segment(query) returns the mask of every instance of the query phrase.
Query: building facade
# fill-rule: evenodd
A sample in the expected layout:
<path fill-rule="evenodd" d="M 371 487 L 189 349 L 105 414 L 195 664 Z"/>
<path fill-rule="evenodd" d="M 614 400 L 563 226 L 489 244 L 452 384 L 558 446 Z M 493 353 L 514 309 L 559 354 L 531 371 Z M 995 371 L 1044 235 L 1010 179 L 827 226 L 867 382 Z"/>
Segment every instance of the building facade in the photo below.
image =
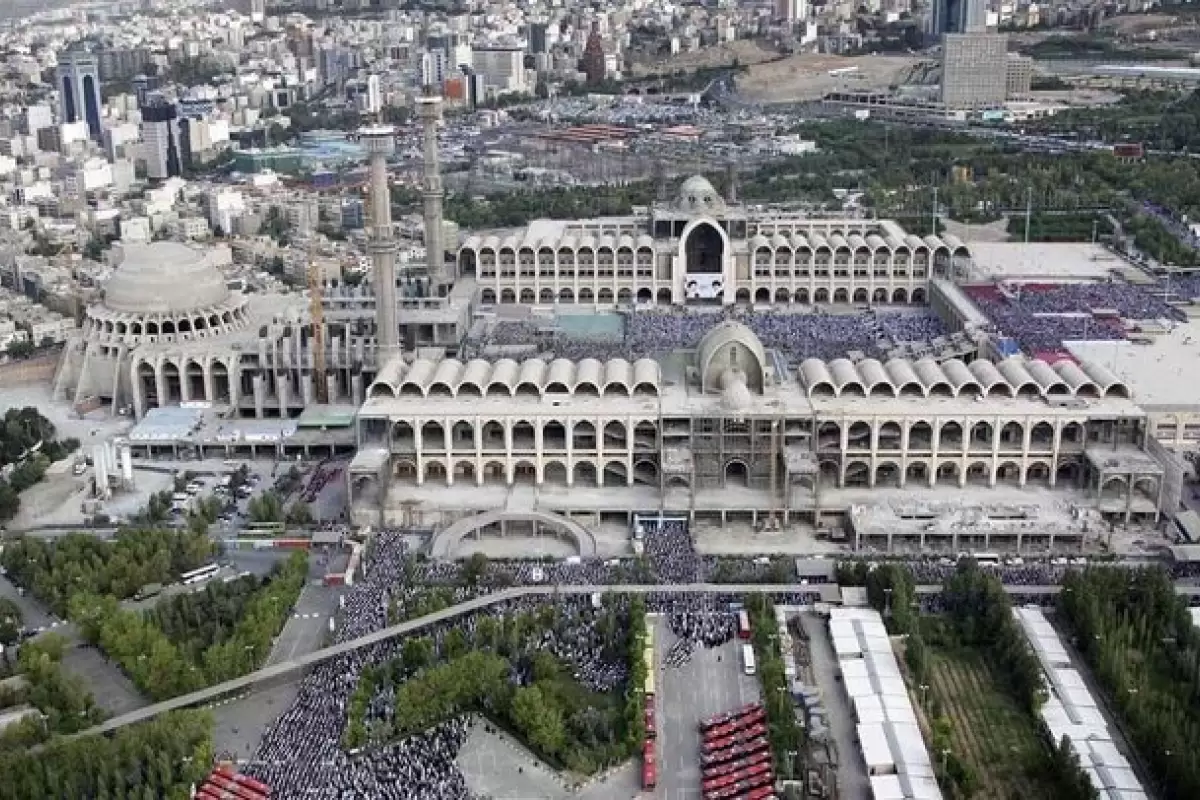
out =
<path fill-rule="evenodd" d="M 656 204 L 641 216 L 574 221 L 536 221 L 521 231 L 469 236 L 457 255 L 459 275 L 476 277 L 482 304 L 576 304 L 606 306 L 636 302 L 640 304 L 831 303 L 926 303 L 930 279 L 954 273 L 955 265 L 970 259 L 966 245 L 952 235 L 918 237 L 889 220 L 817 219 L 785 214 L 756 214 L 740 204 L 726 203 L 707 180 L 697 175 L 684 182 L 676 202 Z"/>
<path fill-rule="evenodd" d="M 86 122 L 90 137 L 99 141 L 101 133 L 100 111 L 102 107 L 100 69 L 96 55 L 80 50 L 70 50 L 64 53 L 56 69 L 56 87 L 59 93 L 60 121 L 64 123 Z"/>

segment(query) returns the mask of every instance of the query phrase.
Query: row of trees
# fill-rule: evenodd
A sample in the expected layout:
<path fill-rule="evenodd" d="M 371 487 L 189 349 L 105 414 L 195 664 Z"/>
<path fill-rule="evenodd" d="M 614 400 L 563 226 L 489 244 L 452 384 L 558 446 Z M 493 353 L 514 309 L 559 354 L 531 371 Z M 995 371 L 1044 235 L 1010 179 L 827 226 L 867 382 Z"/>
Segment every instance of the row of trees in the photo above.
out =
<path fill-rule="evenodd" d="M 1029 217 L 1028 234 L 1030 242 L 1070 242 L 1087 241 L 1111 236 L 1113 232 L 1111 225 L 1103 215 L 1084 213 L 1078 214 L 1034 214 Z M 1014 215 L 1008 218 L 1007 232 L 1012 239 L 1021 240 L 1026 236 L 1026 217 Z"/>
<path fill-rule="evenodd" d="M 1183 599 L 1177 596 L 1167 572 L 1156 568 L 1136 571 L 1096 568 L 1067 575 L 1058 605 L 1077 646 L 1107 694 L 1148 771 L 1160 782 L 1164 797 L 1200 797 L 1200 642 Z"/>
<path fill-rule="evenodd" d="M 626 630 L 626 658 L 630 677 L 623 708 L 626 745 L 631 751 L 636 751 L 644 742 L 646 737 L 645 696 L 646 679 L 653 664 L 646 663 L 645 652 L 648 643 L 646 632 L 647 619 L 644 597 L 636 594 L 630 599 L 628 623 Z"/>
<path fill-rule="evenodd" d="M 628 686 L 623 698 L 589 691 L 574 678 L 572 669 L 543 647 L 549 637 L 580 629 L 580 620 L 565 615 L 587 615 L 586 623 L 599 639 L 602 658 L 607 662 L 632 658 L 634 617 L 641 615 L 640 629 L 644 629 L 644 603 L 606 596 L 600 610 L 575 609 L 565 613 L 555 605 L 507 617 L 479 616 L 474 627 L 453 627 L 438 642 L 429 637 L 411 637 L 403 643 L 399 658 L 364 671 L 348 705 L 342 745 L 351 749 L 406 736 L 449 718 L 468 712 L 483 714 L 520 738 L 547 762 L 587 775 L 630 757 L 640 747 L 645 730 L 641 704 L 632 714 L 633 686 Z M 512 676 L 523 676 L 516 685 Z"/>
<path fill-rule="evenodd" d="M 155 700 L 162 700 L 243 675 L 259 667 L 266 660 L 275 639 L 288 618 L 308 575 L 307 554 L 297 551 L 252 592 L 238 600 L 223 594 L 200 600 L 199 605 L 233 623 L 225 628 L 221 620 L 199 622 L 185 609 L 194 608 L 184 599 L 169 600 L 163 614 L 123 610 L 114 597 L 80 593 L 71 598 L 70 618 L 79 625 L 83 637 L 102 648 L 122 668 L 140 690 Z M 169 629 L 158 626 L 160 620 L 169 620 Z"/>
<path fill-rule="evenodd" d="M 1029 767 L 1045 775 L 1060 800 L 1097 800 L 1096 793 L 1071 741 L 1052 742 L 1038 712 L 1048 695 L 1041 667 L 1013 614 L 1011 600 L 998 577 L 983 571 L 973 559 L 963 558 L 945 582 L 941 598 L 945 612 L 943 618 L 920 618 L 911 626 L 905 641 L 905 662 L 916 685 L 925 686 L 931 681 L 930 648 L 967 648 L 981 653 L 993 676 L 1035 724 L 1044 741 L 1043 758 Z M 970 797 L 977 784 L 977 776 L 952 748 L 952 723 L 936 700 L 931 700 L 925 712 L 931 720 L 931 751 L 946 754 L 941 762 L 943 774 L 957 796 Z M 912 585 L 912 579 L 905 566 L 888 564 L 892 575 L 901 574 L 891 586 Z"/>
<path fill-rule="evenodd" d="M 9 800 L 45 800 L 49 798 L 92 798 L 96 800 L 185 800 L 190 797 L 191 786 L 200 781 L 212 763 L 211 718 L 206 711 L 180 711 L 163 715 L 143 724 L 120 729 L 112 737 L 92 736 L 75 739 L 57 739 L 38 752 L 22 751 L 0 752 L 0 795 Z"/>
<path fill-rule="evenodd" d="M 54 540 L 20 537 L 7 542 L 0 559 L 10 578 L 45 603 L 58 615 L 65 617 L 71 596 L 78 594 L 107 595 L 119 599 L 131 598 L 142 586 L 151 583 L 171 583 L 183 572 L 196 568 L 210 559 L 214 545 L 204 534 L 193 531 L 173 531 L 158 529 L 127 528 L 119 530 L 112 540 L 103 540 L 90 535 L 74 533 Z"/>
<path fill-rule="evenodd" d="M 12 466 L 12 471 L 5 477 L 0 479 L 0 524 L 13 519 L 20 510 L 20 493 L 39 482 L 50 464 L 64 458 L 79 447 L 79 441 L 75 439 L 56 440 L 56 427 L 34 407 L 8 408 L 0 425 L 0 471 Z"/>
<path fill-rule="evenodd" d="M 103 720 L 105 714 L 96 704 L 93 696 L 82 679 L 65 671 L 61 664 L 65 646 L 64 640 L 56 634 L 46 634 L 21 646 L 16 664 L 14 674 L 6 677 L 19 677 L 18 681 L 6 681 L 0 687 L 0 709 L 6 710 L 22 706 L 33 706 L 42 717 L 28 717 L 4 729 L 0 736 L 0 751 L 25 748 L 43 741 L 50 735 L 75 733 Z"/>
<path fill-rule="evenodd" d="M 798 724 L 781 652 L 773 603 L 766 595 L 754 594 L 746 598 L 746 609 L 750 622 L 759 678 L 762 686 L 768 725 L 768 735 L 778 773 L 789 779 L 796 777 L 793 766 L 796 758 L 805 742 L 804 729 Z"/>

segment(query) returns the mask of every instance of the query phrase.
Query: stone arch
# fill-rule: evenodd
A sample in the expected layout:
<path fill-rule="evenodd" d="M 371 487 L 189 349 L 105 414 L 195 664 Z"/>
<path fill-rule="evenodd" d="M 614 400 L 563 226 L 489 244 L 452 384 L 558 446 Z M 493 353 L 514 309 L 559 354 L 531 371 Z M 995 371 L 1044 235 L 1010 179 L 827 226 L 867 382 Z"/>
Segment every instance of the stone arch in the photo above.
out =
<path fill-rule="evenodd" d="M 1070 422 L 1062 427 L 1061 440 L 1062 443 L 1083 444 L 1085 440 L 1085 430 L 1083 425 L 1078 422 Z"/>
<path fill-rule="evenodd" d="M 769 288 L 761 287 L 755 291 L 754 299 L 755 303 L 766 304 L 770 302 L 771 298 L 771 294 Z"/>
<path fill-rule="evenodd" d="M 790 300 L 790 294 L 788 289 L 784 288 L 777 288 L 775 294 L 775 302 L 781 304 L 787 304 Z"/>
<path fill-rule="evenodd" d="M 595 425 L 591 422 L 587 420 L 576 421 L 572 429 L 572 447 L 576 450 L 594 450 L 597 446 L 597 433 Z"/>
<path fill-rule="evenodd" d="M 797 289 L 794 296 L 794 302 L 798 304 L 808 304 L 810 301 L 808 289 Z"/>
<path fill-rule="evenodd" d="M 559 290 L 558 301 L 561 304 L 570 304 L 574 303 L 574 293 L 572 289 L 568 288 L 563 288 Z"/>
<path fill-rule="evenodd" d="M 500 524 L 511 522 L 532 524 L 551 531 L 560 538 L 574 545 L 580 556 L 584 558 L 595 558 L 597 550 L 594 536 L 579 524 L 562 515 L 542 510 L 524 511 L 499 510 L 486 512 L 458 520 L 435 535 L 430 543 L 430 555 L 441 560 L 453 557 L 462 539 L 479 534 Z"/>
<path fill-rule="evenodd" d="M 892 302 L 898 304 L 908 302 L 908 294 L 906 290 L 902 288 L 898 288 L 893 291 Z"/>
<path fill-rule="evenodd" d="M 827 420 L 823 422 L 818 426 L 817 433 L 817 441 L 818 449 L 822 451 L 840 451 L 841 447 L 841 426 L 836 422 Z"/>
<path fill-rule="evenodd" d="M 854 303 L 867 303 L 869 298 L 867 289 L 863 288 L 859 288 L 854 291 L 852 298 Z"/>
<path fill-rule="evenodd" d="M 483 449 L 496 450 L 502 450 L 507 448 L 507 439 L 505 433 L 505 428 L 503 424 L 497 420 L 492 419 L 485 422 L 481 430 L 481 441 Z"/>
<path fill-rule="evenodd" d="M 988 421 L 979 421 L 974 424 L 971 429 L 971 447 L 981 445 L 990 447 L 993 443 L 994 431 L 993 427 Z"/>
<path fill-rule="evenodd" d="M 625 424 L 616 420 L 605 423 L 604 430 L 604 440 L 606 448 L 610 446 L 625 447 L 627 440 L 627 432 Z"/>
<path fill-rule="evenodd" d="M 486 288 L 480 292 L 480 303 L 486 305 L 495 305 L 497 301 L 496 293 L 494 289 Z"/>
<path fill-rule="evenodd" d="M 567 437 L 566 434 L 566 426 L 561 422 L 557 420 L 551 420 L 544 423 L 542 433 L 543 449 L 555 451 L 566 450 Z"/>
<path fill-rule="evenodd" d="M 451 434 L 452 446 L 456 449 L 475 449 L 475 431 L 473 423 L 463 420 L 459 420 L 454 423 L 451 430 Z"/>
<path fill-rule="evenodd" d="M 199 359 L 189 358 L 184 361 L 182 380 L 186 381 L 187 395 L 191 401 L 200 401 L 211 400 L 208 396 L 205 366 Z"/>
<path fill-rule="evenodd" d="M 217 404 L 227 405 L 232 404 L 232 386 L 229 368 L 225 361 L 218 359 L 213 362 L 211 370 L 213 390 L 213 396 L 212 401 Z"/>
<path fill-rule="evenodd" d="M 653 300 L 653 292 L 648 288 L 642 288 L 637 291 L 636 299 L 638 303 L 651 303 Z"/>
<path fill-rule="evenodd" d="M 744 288 L 736 289 L 735 296 L 735 303 L 742 305 L 748 305 L 751 301 L 751 294 L 749 289 Z"/>
<path fill-rule="evenodd" d="M 813 300 L 814 303 L 825 303 L 829 302 L 829 290 L 824 288 L 819 288 L 814 291 Z"/>
<path fill-rule="evenodd" d="M 658 465 L 652 460 L 648 458 L 644 458 L 637 460 L 634 464 L 634 481 L 640 483 L 651 485 L 658 483 L 659 473 Z"/>
<path fill-rule="evenodd" d="M 1139 495 L 1143 498 L 1157 503 L 1158 498 L 1160 482 L 1157 477 L 1147 476 L 1136 477 L 1133 483 L 1133 492 L 1135 496 Z"/>
<path fill-rule="evenodd" d="M 627 288 L 622 288 L 617 291 L 616 300 L 618 304 L 628 304 L 632 302 L 633 298 L 633 293 L 631 289 Z"/>
<path fill-rule="evenodd" d="M 434 421 L 428 421 L 422 424 L 421 431 L 423 449 L 445 450 L 445 431 L 444 427 L 441 423 Z"/>
<path fill-rule="evenodd" d="M 844 487 L 865 487 L 869 486 L 872 475 L 872 471 L 869 464 L 865 461 L 859 460 L 852 460 L 846 464 L 843 483 Z"/>
<path fill-rule="evenodd" d="M 1129 490 L 1129 484 L 1126 478 L 1120 475 L 1111 475 L 1104 479 L 1099 488 L 1099 493 L 1102 498 L 1111 499 L 1124 498 Z"/>
<path fill-rule="evenodd" d="M 1042 461 L 1037 461 L 1029 464 L 1026 470 L 1025 479 L 1024 483 L 1027 485 L 1032 484 L 1048 487 L 1050 483 L 1051 473 L 1050 465 L 1046 462 Z"/>
<path fill-rule="evenodd" d="M 723 479 L 725 487 L 734 486 L 746 487 L 749 483 L 749 469 L 745 461 L 737 458 L 727 460 L 723 469 Z"/>
<path fill-rule="evenodd" d="M 661 288 L 657 291 L 656 298 L 656 303 L 659 305 L 672 305 L 672 294 L 670 288 Z"/>
<path fill-rule="evenodd" d="M 512 449 L 515 451 L 528 452 L 533 451 L 536 446 L 536 433 L 534 425 L 530 421 L 524 420 L 518 420 L 513 423 L 511 434 Z"/>
<path fill-rule="evenodd" d="M 568 485 L 568 474 L 566 466 L 564 462 L 557 460 L 551 460 L 544 463 L 543 471 L 543 484 L 548 484 L 558 486 L 564 486 Z"/>
<path fill-rule="evenodd" d="M 1059 464 L 1055 471 L 1055 484 L 1077 485 L 1081 474 L 1081 466 L 1074 461 L 1064 462 Z"/>
<path fill-rule="evenodd" d="M 997 467 L 995 475 L 997 483 L 1001 483 L 1013 486 L 1017 486 L 1022 485 L 1022 471 L 1020 466 L 1017 462 L 1009 460 L 1003 462 Z"/>
<path fill-rule="evenodd" d="M 961 468 L 959 462 L 955 461 L 943 461 L 937 466 L 936 481 L 937 485 L 959 486 L 960 482 L 960 474 Z"/>
<path fill-rule="evenodd" d="M 902 483 L 901 478 L 902 473 L 898 465 L 894 462 L 888 461 L 877 463 L 875 470 L 875 486 L 879 487 L 884 486 L 900 487 Z"/>
<path fill-rule="evenodd" d="M 627 485 L 630 483 L 626 464 L 622 461 L 618 460 L 609 460 L 604 463 L 602 478 L 602 482 L 605 486 L 622 485 Z"/>
<path fill-rule="evenodd" d="M 415 445 L 415 432 L 413 426 L 406 421 L 400 420 L 393 424 L 391 430 L 391 439 L 393 446 L 400 447 L 404 449 L 412 449 Z"/>
<path fill-rule="evenodd" d="M 496 460 L 492 460 L 485 463 L 483 471 L 483 477 L 485 482 L 490 480 L 502 483 L 508 483 L 506 466 L 501 462 Z"/>
<path fill-rule="evenodd" d="M 500 300 L 501 304 L 514 304 L 517 298 L 514 289 L 506 288 L 500 292 Z"/>
<path fill-rule="evenodd" d="M 595 464 L 589 461 L 579 461 L 575 463 L 572 472 L 572 484 L 576 486 L 591 487 L 599 485 L 599 477 Z"/>
<path fill-rule="evenodd" d="M 871 427 L 869 423 L 859 420 L 851 423 L 847 431 L 847 448 L 864 450 L 870 448 L 871 436 Z"/>
<path fill-rule="evenodd" d="M 912 462 L 907 467 L 905 471 L 905 477 L 906 483 L 927 483 L 929 478 L 929 470 L 927 465 L 923 462 Z"/>
<path fill-rule="evenodd" d="M 538 298 L 539 303 L 544 304 L 552 304 L 554 301 L 554 293 L 552 289 L 548 288 L 544 288 L 540 290 Z"/>
<path fill-rule="evenodd" d="M 538 475 L 537 468 L 534 462 L 526 459 L 522 459 L 514 463 L 512 481 L 513 484 L 536 485 L 538 481 Z"/>
<path fill-rule="evenodd" d="M 447 472 L 445 464 L 439 460 L 426 462 L 424 477 L 424 482 L 443 481 L 447 480 Z"/>
<path fill-rule="evenodd" d="M 967 483 L 979 486 L 990 486 L 992 473 L 990 465 L 984 461 L 974 461 L 969 464 L 967 470 L 966 475 Z"/>
<path fill-rule="evenodd" d="M 597 294 L 597 302 L 601 304 L 612 304 L 614 301 L 614 296 L 612 290 L 608 288 L 601 288 Z"/>
<path fill-rule="evenodd" d="M 999 433 L 999 440 L 1002 446 L 1007 445 L 1008 449 L 1019 448 L 1023 447 L 1025 434 L 1023 425 L 1015 421 L 1009 421 L 1002 426 Z"/>
<path fill-rule="evenodd" d="M 589 288 L 580 288 L 578 295 L 578 302 L 582 304 L 587 303 L 594 303 L 594 292 Z"/>
<path fill-rule="evenodd" d="M 872 302 L 879 303 L 887 303 L 888 299 L 888 291 L 884 288 L 876 288 L 872 296 Z"/>
<path fill-rule="evenodd" d="M 839 288 L 834 291 L 833 298 L 834 303 L 844 304 L 850 301 L 849 291 L 845 288 Z"/>
<path fill-rule="evenodd" d="M 535 294 L 533 288 L 525 288 L 521 290 L 519 297 L 522 304 L 533 304 L 535 301 Z"/>
<path fill-rule="evenodd" d="M 840 481 L 840 466 L 837 460 L 828 458 L 823 458 L 818 461 L 818 468 L 817 479 L 821 485 L 837 485 Z"/>
<path fill-rule="evenodd" d="M 392 467 L 392 475 L 394 481 L 404 484 L 415 485 L 418 473 L 416 462 L 410 459 L 404 458 L 394 460 Z"/>
<path fill-rule="evenodd" d="M 878 427 L 877 438 L 879 449 L 886 450 L 900 450 L 902 445 L 902 429 L 898 422 L 889 420 L 884 422 Z"/>
<path fill-rule="evenodd" d="M 1053 427 L 1049 422 L 1043 421 L 1039 421 L 1032 426 L 1030 433 L 1030 445 L 1032 449 L 1039 450 L 1047 450 L 1051 449 L 1054 439 L 1054 431 Z"/>
<path fill-rule="evenodd" d="M 915 288 L 912 292 L 910 300 L 912 304 L 922 304 L 926 302 L 926 291 L 922 288 Z"/>
<path fill-rule="evenodd" d="M 160 405 L 178 404 L 182 399 L 182 375 L 178 364 L 171 360 L 165 360 L 162 365 L 161 372 L 166 393 L 165 398 L 159 398 Z"/>
<path fill-rule="evenodd" d="M 909 431 L 908 451 L 929 451 L 933 449 L 933 429 L 929 422 L 922 420 L 911 424 Z"/>

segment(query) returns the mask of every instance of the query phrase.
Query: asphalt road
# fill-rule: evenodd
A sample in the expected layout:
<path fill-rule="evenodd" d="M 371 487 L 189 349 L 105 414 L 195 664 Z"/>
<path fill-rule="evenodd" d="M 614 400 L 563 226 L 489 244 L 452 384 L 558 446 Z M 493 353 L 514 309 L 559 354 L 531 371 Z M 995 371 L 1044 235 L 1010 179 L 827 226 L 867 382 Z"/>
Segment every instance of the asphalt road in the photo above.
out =
<path fill-rule="evenodd" d="M 708 649 L 699 645 L 688 663 L 676 668 L 667 667 L 665 658 L 676 641 L 664 617 L 659 617 L 656 633 L 657 690 L 656 709 L 660 761 L 659 782 L 655 797 L 665 800 L 698 800 L 702 798 L 701 783 L 699 722 L 707 717 L 737 708 L 760 699 L 761 693 L 757 678 L 742 674 L 740 655 L 741 641 L 736 639 L 718 648 Z"/>

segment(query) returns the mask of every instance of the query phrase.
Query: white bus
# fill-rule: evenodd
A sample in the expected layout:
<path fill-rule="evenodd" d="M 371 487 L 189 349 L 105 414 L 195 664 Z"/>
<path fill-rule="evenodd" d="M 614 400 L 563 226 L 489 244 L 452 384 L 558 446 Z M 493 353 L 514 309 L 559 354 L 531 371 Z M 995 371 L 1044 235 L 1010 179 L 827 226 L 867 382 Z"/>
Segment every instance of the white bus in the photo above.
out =
<path fill-rule="evenodd" d="M 188 572 L 182 573 L 180 577 L 180 582 L 185 585 L 189 585 L 205 581 L 213 577 L 219 570 L 218 564 L 213 563 Z"/>
<path fill-rule="evenodd" d="M 752 645 L 748 644 L 742 644 L 742 657 L 744 673 L 749 676 L 756 675 L 756 664 L 754 652 Z"/>

